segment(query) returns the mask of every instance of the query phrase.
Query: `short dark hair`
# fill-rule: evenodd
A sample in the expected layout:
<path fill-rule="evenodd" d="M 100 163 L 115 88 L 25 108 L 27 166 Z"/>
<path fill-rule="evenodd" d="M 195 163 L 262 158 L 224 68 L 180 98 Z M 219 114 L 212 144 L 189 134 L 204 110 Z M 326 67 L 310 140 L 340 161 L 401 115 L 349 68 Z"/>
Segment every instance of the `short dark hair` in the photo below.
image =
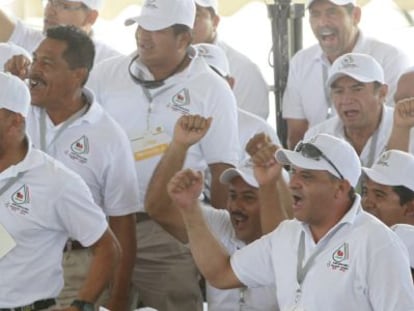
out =
<path fill-rule="evenodd" d="M 63 54 L 63 58 L 65 59 L 68 64 L 70 69 L 85 68 L 88 70 L 88 74 L 92 70 L 95 56 L 95 46 L 93 42 L 86 32 L 74 26 L 58 26 L 47 29 L 46 34 L 46 38 L 62 41 L 66 43 L 66 49 Z M 86 84 L 87 77 L 84 82 Z"/>
<path fill-rule="evenodd" d="M 392 190 L 398 195 L 400 203 L 401 206 L 413 200 L 414 200 L 414 191 L 404 186 L 394 186 L 393 185 Z"/>

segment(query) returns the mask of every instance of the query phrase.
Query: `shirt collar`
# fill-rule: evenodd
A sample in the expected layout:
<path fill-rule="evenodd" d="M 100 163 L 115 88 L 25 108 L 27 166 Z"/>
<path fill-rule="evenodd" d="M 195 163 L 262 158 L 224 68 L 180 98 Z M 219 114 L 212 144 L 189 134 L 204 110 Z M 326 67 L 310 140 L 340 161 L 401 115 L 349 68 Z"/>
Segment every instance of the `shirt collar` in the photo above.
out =
<path fill-rule="evenodd" d="M 0 181 L 9 178 L 14 177 L 18 175 L 18 173 L 28 171 L 36 167 L 41 165 L 44 161 L 44 157 L 42 156 L 42 152 L 32 147 L 32 143 L 30 138 L 26 133 L 26 141 L 28 145 L 28 149 L 26 154 L 23 160 L 16 164 L 12 165 L 2 172 L 0 174 Z"/>

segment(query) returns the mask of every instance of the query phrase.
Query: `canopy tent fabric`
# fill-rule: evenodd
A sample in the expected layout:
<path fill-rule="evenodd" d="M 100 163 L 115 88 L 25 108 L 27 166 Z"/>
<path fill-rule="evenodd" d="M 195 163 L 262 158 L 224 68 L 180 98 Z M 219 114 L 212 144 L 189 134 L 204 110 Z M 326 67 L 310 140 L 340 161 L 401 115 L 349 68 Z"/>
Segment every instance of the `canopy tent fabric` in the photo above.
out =
<path fill-rule="evenodd" d="M 42 15 L 41 1 L 37 0 L 0 0 L 1 3 L 9 4 L 17 15 L 21 17 L 36 17 Z M 111 19 L 118 15 L 122 10 L 131 5 L 141 5 L 145 0 L 106 0 L 105 5 L 101 13 L 102 18 Z M 228 16 L 232 15 L 245 5 L 251 2 L 261 2 L 269 4 L 275 3 L 275 0 L 219 0 L 219 13 L 223 16 Z M 393 0 L 402 10 L 409 11 L 414 10 L 414 0 Z M 366 4 L 371 0 L 357 0 L 358 5 L 364 5 Z M 307 0 L 292 0 L 292 3 L 305 3 Z"/>

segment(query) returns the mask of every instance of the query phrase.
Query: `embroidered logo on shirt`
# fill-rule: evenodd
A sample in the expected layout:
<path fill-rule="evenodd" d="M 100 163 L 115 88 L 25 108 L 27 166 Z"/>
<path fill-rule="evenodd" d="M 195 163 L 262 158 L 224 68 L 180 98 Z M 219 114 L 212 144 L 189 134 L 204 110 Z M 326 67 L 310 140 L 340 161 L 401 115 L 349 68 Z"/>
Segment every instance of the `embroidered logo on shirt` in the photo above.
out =
<path fill-rule="evenodd" d="M 30 203 L 30 191 L 28 185 L 24 185 L 20 187 L 11 195 L 11 201 L 7 203 L 6 204 L 6 208 L 7 207 L 12 210 L 12 211 L 22 215 L 27 215 L 29 212 L 29 206 L 22 206 Z"/>
<path fill-rule="evenodd" d="M 347 243 L 343 243 L 340 247 L 336 249 L 332 255 L 332 260 L 329 261 L 327 265 L 329 267 L 333 270 L 337 270 L 343 272 L 347 271 L 349 268 L 349 261 L 348 263 L 349 257 L 349 244 Z"/>
<path fill-rule="evenodd" d="M 89 151 L 89 147 L 88 138 L 85 136 L 83 136 L 77 140 L 73 143 L 72 142 L 71 149 L 72 151 L 78 154 L 87 154 Z"/>
<path fill-rule="evenodd" d="M 172 97 L 171 103 L 169 105 L 174 111 L 178 111 L 184 113 L 189 113 L 189 109 L 186 106 L 190 105 L 190 98 L 188 89 L 184 88 Z"/>
<path fill-rule="evenodd" d="M 12 201 L 17 204 L 21 204 L 28 203 L 30 202 L 30 198 L 29 189 L 26 185 L 24 185 L 18 189 L 12 196 Z"/>
<path fill-rule="evenodd" d="M 66 153 L 72 160 L 76 160 L 83 164 L 87 163 L 88 159 L 88 158 L 85 156 L 89 154 L 89 142 L 88 138 L 84 135 L 78 139 L 70 145 L 70 152 L 69 150 L 65 151 L 65 155 Z"/>

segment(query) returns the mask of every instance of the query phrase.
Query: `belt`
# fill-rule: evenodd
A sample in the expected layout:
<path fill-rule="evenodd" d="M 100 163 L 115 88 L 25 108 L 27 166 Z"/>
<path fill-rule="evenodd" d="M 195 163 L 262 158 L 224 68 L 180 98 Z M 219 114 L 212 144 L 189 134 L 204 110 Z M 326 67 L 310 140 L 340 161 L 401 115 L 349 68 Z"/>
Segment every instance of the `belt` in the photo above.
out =
<path fill-rule="evenodd" d="M 65 252 L 73 250 L 78 250 L 85 249 L 88 247 L 81 246 L 83 245 L 79 242 L 75 240 L 69 240 L 65 245 L 65 246 L 63 251 Z"/>
<path fill-rule="evenodd" d="M 48 308 L 56 304 L 56 300 L 54 299 L 46 299 L 44 300 L 39 300 L 29 305 L 20 307 L 12 308 L 1 308 L 0 311 L 34 311 L 43 310 Z"/>
<path fill-rule="evenodd" d="M 147 213 L 143 212 L 137 212 L 136 215 L 136 223 L 139 223 L 144 221 L 151 220 L 150 216 Z"/>

